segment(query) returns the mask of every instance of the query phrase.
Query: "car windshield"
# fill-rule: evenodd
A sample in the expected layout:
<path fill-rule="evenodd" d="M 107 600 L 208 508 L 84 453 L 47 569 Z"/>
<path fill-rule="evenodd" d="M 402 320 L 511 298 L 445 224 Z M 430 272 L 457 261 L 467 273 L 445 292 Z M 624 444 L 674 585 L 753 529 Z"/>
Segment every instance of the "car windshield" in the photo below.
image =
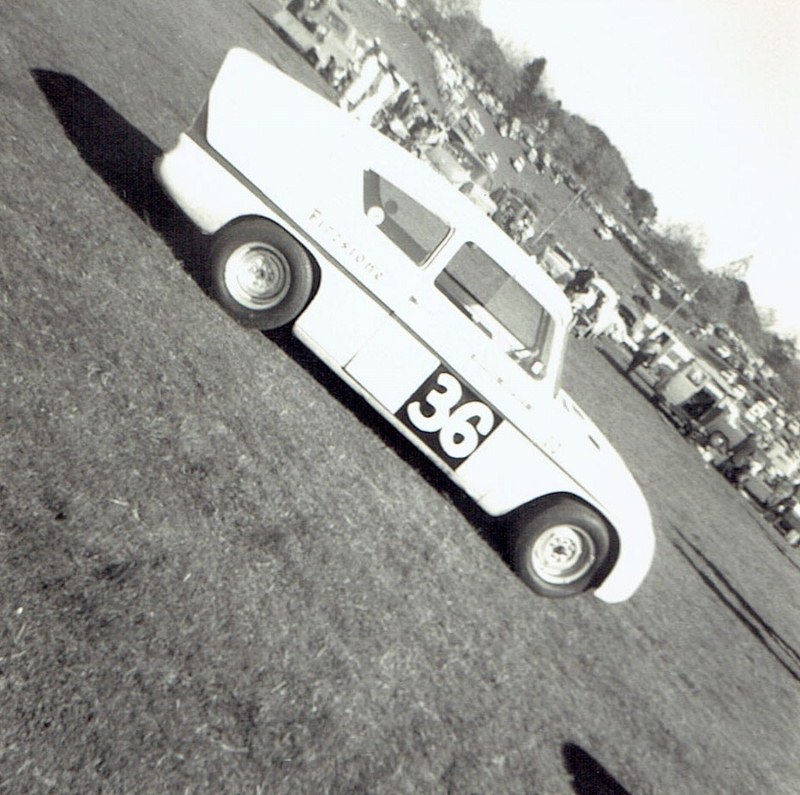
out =
<path fill-rule="evenodd" d="M 497 263 L 475 244 L 465 243 L 435 281 L 437 288 L 492 340 L 494 345 L 535 378 L 542 378 L 546 373 L 553 340 L 553 320 L 531 294 Z"/>

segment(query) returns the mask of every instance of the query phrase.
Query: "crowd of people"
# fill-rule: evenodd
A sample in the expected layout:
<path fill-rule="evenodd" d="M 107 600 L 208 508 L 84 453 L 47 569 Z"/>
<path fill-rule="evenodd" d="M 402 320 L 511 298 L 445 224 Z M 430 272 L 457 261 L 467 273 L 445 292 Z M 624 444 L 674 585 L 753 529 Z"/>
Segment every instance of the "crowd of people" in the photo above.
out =
<path fill-rule="evenodd" d="M 436 109 L 430 108 L 421 93 L 419 83 L 407 81 L 390 61 L 381 47 L 380 39 L 375 38 L 368 41 L 362 57 L 354 60 L 347 74 L 331 84 L 340 94 L 339 105 L 360 120 L 376 128 L 406 148 L 418 155 L 446 140 L 450 129 Z"/>

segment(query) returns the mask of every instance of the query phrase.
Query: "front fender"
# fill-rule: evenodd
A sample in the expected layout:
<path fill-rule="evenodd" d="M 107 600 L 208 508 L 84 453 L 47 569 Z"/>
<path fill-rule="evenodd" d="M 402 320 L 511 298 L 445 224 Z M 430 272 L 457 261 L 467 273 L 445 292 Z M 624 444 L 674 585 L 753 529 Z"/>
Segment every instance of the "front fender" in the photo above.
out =
<path fill-rule="evenodd" d="M 614 487 L 601 499 L 600 492 L 590 493 L 549 455 L 507 424 L 487 439 L 482 449 L 485 455 L 472 457 L 458 469 L 459 478 L 467 485 L 471 482 L 485 484 L 485 491 L 480 495 L 474 495 L 482 508 L 492 516 L 509 515 L 523 506 L 534 504 L 546 498 L 569 497 L 586 503 L 603 517 L 616 536 L 618 552 L 613 565 L 594 593 L 601 600 L 612 603 L 625 601 L 634 593 L 644 580 L 651 566 L 655 551 L 655 535 L 649 509 L 640 488 L 629 473 L 618 470 L 613 482 L 605 485 Z"/>

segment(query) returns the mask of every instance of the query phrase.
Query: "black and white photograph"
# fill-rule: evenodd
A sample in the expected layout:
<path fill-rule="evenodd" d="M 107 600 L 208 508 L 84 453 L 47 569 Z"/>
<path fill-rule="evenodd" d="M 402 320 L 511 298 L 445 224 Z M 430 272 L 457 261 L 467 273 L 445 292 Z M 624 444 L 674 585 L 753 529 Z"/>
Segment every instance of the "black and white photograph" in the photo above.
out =
<path fill-rule="evenodd" d="M 52 3 L 30 0 L 0 10 L 0 794 L 199 795 L 797 795 L 800 788 L 800 247 L 795 230 L 800 179 L 800 6 L 793 0 L 607 0 L 200 0 Z"/>

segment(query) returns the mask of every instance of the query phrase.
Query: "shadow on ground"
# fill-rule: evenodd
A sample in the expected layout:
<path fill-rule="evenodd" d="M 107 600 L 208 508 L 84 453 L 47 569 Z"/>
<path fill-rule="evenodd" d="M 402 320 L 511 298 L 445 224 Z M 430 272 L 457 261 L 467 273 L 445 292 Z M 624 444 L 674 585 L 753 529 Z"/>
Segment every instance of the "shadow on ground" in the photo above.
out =
<path fill-rule="evenodd" d="M 703 552 L 700 548 L 675 526 L 670 525 L 677 538 L 671 542 L 675 548 L 721 603 L 733 613 L 736 617 L 787 672 L 795 681 L 800 682 L 800 651 L 791 644 L 753 607 L 725 574 Z"/>
<path fill-rule="evenodd" d="M 603 346 L 597 344 L 596 349 L 600 355 L 604 358 L 616 373 L 626 380 L 626 382 L 638 392 L 648 403 L 652 403 L 651 396 L 653 391 L 648 389 L 638 375 L 634 373 L 628 373 L 625 366 L 611 353 Z"/>
<path fill-rule="evenodd" d="M 161 236 L 190 275 L 204 287 L 203 264 L 207 250 L 207 240 L 171 201 L 153 176 L 153 165 L 161 151 L 149 138 L 131 124 L 95 92 L 74 76 L 41 69 L 32 69 L 31 74 L 53 110 L 65 133 L 82 158 L 135 214 Z M 281 349 L 308 372 L 337 400 L 353 413 L 387 445 L 418 471 L 434 489 L 445 495 L 495 551 L 506 561 L 506 542 L 502 523 L 487 516 L 420 452 L 400 435 L 285 328 L 268 335 Z"/>
<path fill-rule="evenodd" d="M 129 123 L 99 96 L 74 76 L 46 70 L 32 69 L 31 74 L 50 105 L 68 137 L 82 158 L 135 213 L 164 239 L 175 255 L 192 274 L 203 253 L 203 237 L 166 196 L 153 175 L 153 163 L 162 152 L 153 142 Z"/>
<path fill-rule="evenodd" d="M 580 747 L 571 743 L 567 743 L 561 748 L 565 766 L 572 778 L 572 787 L 575 795 L 630 795 L 600 763 Z"/>

